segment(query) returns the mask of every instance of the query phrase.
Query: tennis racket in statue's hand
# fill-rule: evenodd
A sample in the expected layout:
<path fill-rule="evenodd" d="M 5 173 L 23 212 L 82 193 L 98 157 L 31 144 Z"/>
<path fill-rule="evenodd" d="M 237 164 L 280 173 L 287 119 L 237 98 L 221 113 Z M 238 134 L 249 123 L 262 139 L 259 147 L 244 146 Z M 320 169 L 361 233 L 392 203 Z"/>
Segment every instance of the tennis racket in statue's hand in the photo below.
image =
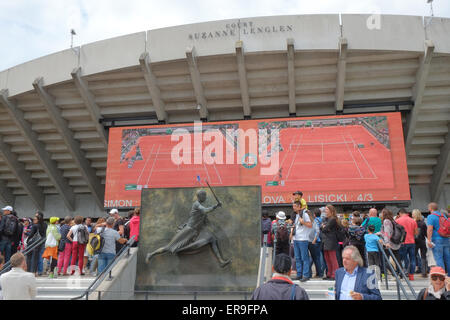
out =
<path fill-rule="evenodd" d="M 216 208 L 217 207 L 221 207 L 222 205 L 222 204 L 218 198 L 217 197 L 213 190 L 209 184 L 207 180 L 205 180 L 206 183 L 211 191 L 217 202 Z"/>

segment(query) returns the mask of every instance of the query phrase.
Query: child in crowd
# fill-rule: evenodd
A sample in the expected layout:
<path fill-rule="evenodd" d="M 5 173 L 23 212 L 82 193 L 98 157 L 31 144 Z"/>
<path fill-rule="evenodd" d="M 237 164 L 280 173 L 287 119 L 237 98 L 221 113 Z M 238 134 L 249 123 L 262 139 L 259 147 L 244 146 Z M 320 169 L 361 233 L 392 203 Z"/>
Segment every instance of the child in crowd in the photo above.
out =
<path fill-rule="evenodd" d="M 364 237 L 365 242 L 366 250 L 368 254 L 368 263 L 369 267 L 372 266 L 376 266 L 377 274 L 378 275 L 379 275 L 380 261 L 380 256 L 379 249 L 377 244 L 378 242 L 382 243 L 382 240 L 375 234 L 374 233 L 375 229 L 375 225 L 369 225 L 368 230 L 368 234 L 365 234 Z"/>

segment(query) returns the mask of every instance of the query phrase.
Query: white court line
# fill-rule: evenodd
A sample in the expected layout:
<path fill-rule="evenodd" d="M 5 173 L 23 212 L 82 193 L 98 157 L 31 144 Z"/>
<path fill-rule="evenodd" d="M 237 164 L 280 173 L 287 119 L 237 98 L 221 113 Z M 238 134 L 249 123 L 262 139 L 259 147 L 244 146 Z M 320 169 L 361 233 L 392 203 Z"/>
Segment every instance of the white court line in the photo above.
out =
<path fill-rule="evenodd" d="M 365 162 L 367 166 L 368 166 L 376 180 L 378 178 L 366 159 L 361 152 L 359 147 L 357 148 L 361 156 Z M 349 134 L 350 137 L 354 144 L 355 144 L 354 140 L 351 134 Z"/>
<path fill-rule="evenodd" d="M 207 169 L 205 163 L 203 163 L 204 170 L 206 171 L 206 174 L 208 178 L 208 181 L 212 183 L 212 181 L 211 180 Z"/>
<path fill-rule="evenodd" d="M 303 165 L 320 164 L 327 164 L 327 163 L 331 165 L 334 164 L 353 164 L 353 161 L 331 161 L 329 162 L 296 162 L 295 165 Z"/>
<path fill-rule="evenodd" d="M 158 148 L 157 153 L 154 160 L 149 176 L 147 180 L 146 186 L 147 185 L 148 187 L 149 183 L 153 170 L 155 164 L 158 156 L 161 145 L 159 145 Z"/>
<path fill-rule="evenodd" d="M 220 185 L 224 184 L 223 183 L 223 182 L 219 173 L 215 165 L 215 162 L 213 162 L 213 165 L 217 175 L 218 176 L 220 181 Z"/>
<path fill-rule="evenodd" d="M 377 178 L 349 178 L 344 177 L 340 178 L 305 178 L 293 179 L 289 180 L 289 182 L 304 181 L 315 181 L 334 180 L 372 180 L 377 180 Z"/>
<path fill-rule="evenodd" d="M 287 181 L 289 177 L 290 173 L 291 170 L 294 162 L 295 162 L 296 154 L 299 148 L 296 149 L 296 150 L 290 166 L 287 174 L 284 180 Z M 299 138 L 299 146 L 302 138 L 303 138 L 303 134 L 301 134 Z"/>
<path fill-rule="evenodd" d="M 136 183 L 138 186 L 139 184 L 139 182 L 143 173 L 144 172 L 151 155 L 154 147 L 154 144 L 153 144 L 151 149 L 148 155 L 147 159 L 143 168 L 141 171 L 141 172 Z"/>
<path fill-rule="evenodd" d="M 345 144 L 347 149 L 350 154 L 357 169 L 359 173 L 361 178 L 363 178 L 363 176 L 354 158 L 352 152 L 351 154 L 351 150 L 349 150 L 347 143 Z M 346 140 L 343 134 L 342 135 L 342 136 L 344 140 L 345 142 Z"/>

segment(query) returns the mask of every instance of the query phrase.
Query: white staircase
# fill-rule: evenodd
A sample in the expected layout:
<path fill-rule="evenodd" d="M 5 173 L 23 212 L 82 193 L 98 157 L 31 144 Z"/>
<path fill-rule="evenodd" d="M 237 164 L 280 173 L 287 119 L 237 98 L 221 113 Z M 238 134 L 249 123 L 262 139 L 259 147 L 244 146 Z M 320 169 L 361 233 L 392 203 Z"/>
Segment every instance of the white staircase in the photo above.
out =
<path fill-rule="evenodd" d="M 75 275 L 73 276 L 62 276 L 57 278 L 51 279 L 45 276 L 41 277 L 36 277 L 37 283 L 37 300 L 69 300 L 84 293 L 85 291 L 96 278 L 89 276 L 79 276 Z"/>

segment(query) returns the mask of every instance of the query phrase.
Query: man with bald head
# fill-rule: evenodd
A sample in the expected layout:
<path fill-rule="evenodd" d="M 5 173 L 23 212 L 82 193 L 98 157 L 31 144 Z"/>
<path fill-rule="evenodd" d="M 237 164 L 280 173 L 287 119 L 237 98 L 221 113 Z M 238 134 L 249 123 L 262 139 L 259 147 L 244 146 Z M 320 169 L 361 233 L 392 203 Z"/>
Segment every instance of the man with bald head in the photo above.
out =
<path fill-rule="evenodd" d="M 372 225 L 376 228 L 375 229 L 374 233 L 377 233 L 381 231 L 381 227 L 382 223 L 380 218 L 378 216 L 377 209 L 375 208 L 371 208 L 369 211 L 369 219 L 365 220 L 362 226 L 368 227 L 368 226 Z"/>

